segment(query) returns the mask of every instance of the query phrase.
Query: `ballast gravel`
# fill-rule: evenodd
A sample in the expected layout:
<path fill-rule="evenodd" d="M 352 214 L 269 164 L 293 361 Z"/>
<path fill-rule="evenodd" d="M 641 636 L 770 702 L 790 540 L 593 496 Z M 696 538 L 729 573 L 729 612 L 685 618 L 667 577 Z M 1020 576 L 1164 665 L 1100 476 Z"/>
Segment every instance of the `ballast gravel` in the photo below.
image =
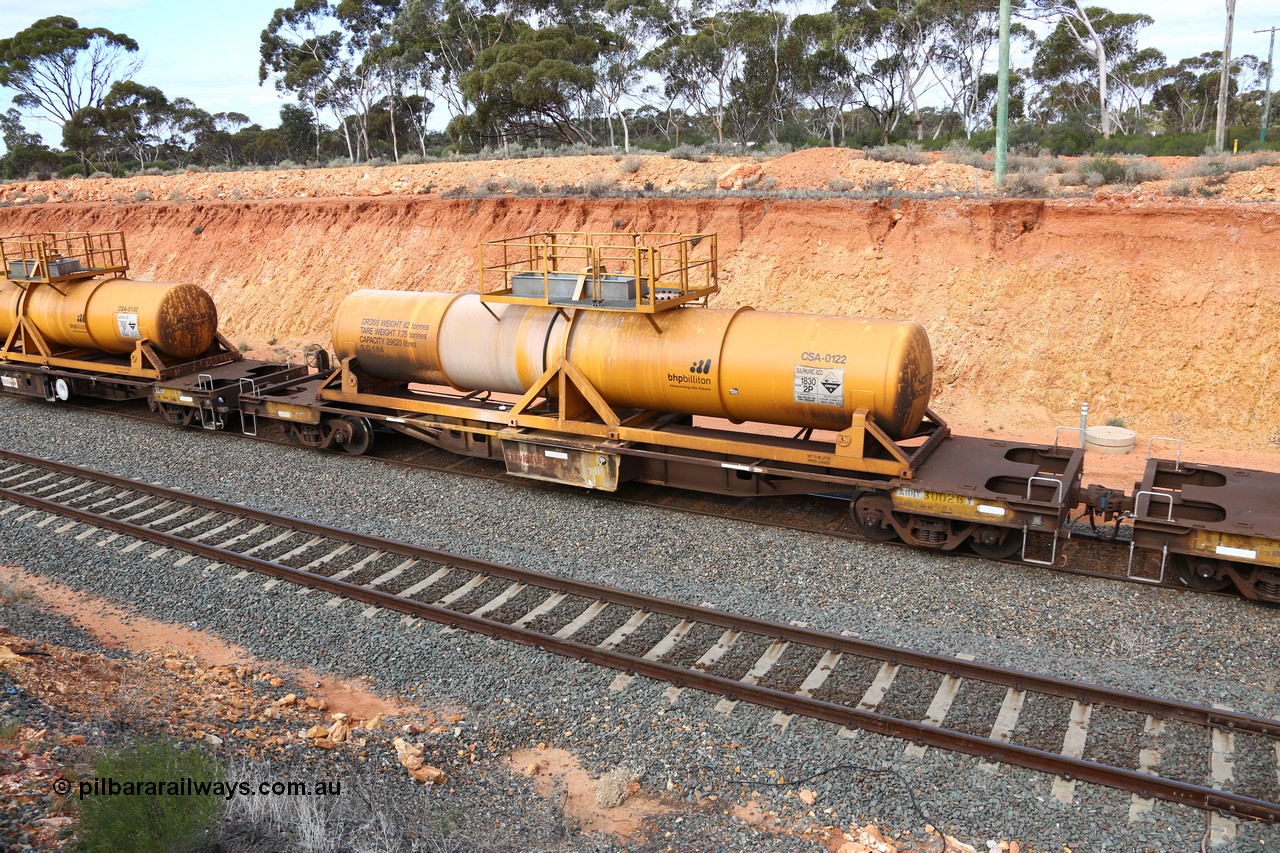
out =
<path fill-rule="evenodd" d="M 332 525 L 635 591 L 946 655 L 968 654 L 983 662 L 1272 717 L 1279 717 L 1280 610 L 1230 598 L 1208 597 L 847 541 L 600 500 L 584 493 L 531 488 L 256 442 L 0 397 L 4 449 L 71 462 Z M 921 759 L 906 756 L 904 742 L 862 732 L 843 738 L 835 726 L 795 717 L 784 731 L 772 723 L 773 711 L 741 703 L 727 717 L 714 709 L 720 698 L 687 690 L 668 708 L 663 685 L 638 678 L 620 694 L 608 690 L 615 673 L 532 649 L 424 624 L 409 628 L 393 613 L 364 618 L 355 602 L 328 607 L 326 597 L 212 568 L 202 558 L 174 568 L 176 554 L 149 560 L 153 545 L 122 555 L 125 538 L 102 548 L 30 523 L 4 522 L 0 562 L 17 564 L 169 621 L 193 622 L 261 655 L 347 675 L 371 675 L 375 688 L 427 707 L 450 704 L 468 707 L 467 737 L 518 750 L 542 742 L 572 750 L 594 774 L 625 763 L 643 769 L 640 781 L 649 791 L 704 804 L 659 817 L 647 845 L 682 850 L 821 849 L 795 837 L 778 837 L 723 813 L 758 790 L 766 807 L 806 815 L 791 786 L 770 787 L 779 774 L 817 793 L 813 825 L 871 821 L 923 840 L 926 821 L 984 850 L 987 839 L 1014 839 L 1040 850 L 1198 850 L 1207 829 L 1206 813 L 1165 803 L 1131 824 L 1129 794 L 1078 782 L 1070 808 L 1054 800 L 1050 777 L 930 748 Z M 551 838 L 521 824 L 510 803 L 528 801 L 527 779 L 493 774 L 476 778 L 463 803 L 474 820 L 502 823 L 519 849 L 598 849 L 615 844 L 600 837 Z M 1280 830 L 1242 821 L 1236 837 L 1215 849 L 1224 853 L 1280 849 Z M 1036 717 L 1030 701 L 1019 726 L 1061 744 L 1062 717 Z M 992 709 L 962 692 L 956 715 L 981 729 Z M 895 700 L 915 708 L 928 703 L 927 686 Z M 828 687 L 852 693 L 837 669 Z M 1135 729 L 1132 754 L 1148 743 Z"/>

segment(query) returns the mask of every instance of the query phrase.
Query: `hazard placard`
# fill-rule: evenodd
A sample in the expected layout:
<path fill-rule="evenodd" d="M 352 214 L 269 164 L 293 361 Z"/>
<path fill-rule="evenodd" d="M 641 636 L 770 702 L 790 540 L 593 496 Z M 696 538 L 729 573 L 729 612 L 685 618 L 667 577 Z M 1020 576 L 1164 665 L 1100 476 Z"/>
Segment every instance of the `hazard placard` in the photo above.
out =
<path fill-rule="evenodd" d="M 127 313 L 121 312 L 117 314 L 118 331 L 121 338 L 140 339 L 141 335 L 138 326 L 138 315 L 135 313 Z"/>
<path fill-rule="evenodd" d="M 839 407 L 844 407 L 844 369 L 796 365 L 794 376 L 794 398 L 797 403 L 824 405 Z"/>

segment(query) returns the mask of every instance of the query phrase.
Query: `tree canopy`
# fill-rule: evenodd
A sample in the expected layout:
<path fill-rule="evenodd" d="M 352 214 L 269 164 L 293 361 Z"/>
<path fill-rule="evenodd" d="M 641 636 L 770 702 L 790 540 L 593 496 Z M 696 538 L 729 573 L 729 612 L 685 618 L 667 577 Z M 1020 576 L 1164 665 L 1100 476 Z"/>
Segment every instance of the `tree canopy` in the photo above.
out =
<path fill-rule="evenodd" d="M 10 38 L 0 40 L 0 85 L 16 91 L 15 104 L 63 123 L 81 108 L 100 106 L 113 81 L 132 78 L 139 66 L 139 62 L 128 55 L 138 52 L 138 44 L 128 36 L 102 28 L 82 28 L 75 19 L 63 16 L 53 16 L 39 20 Z"/>
<path fill-rule="evenodd" d="M 264 163 L 393 160 L 449 151 L 578 144 L 665 149 L 685 143 L 873 146 L 901 140 L 937 147 L 956 137 L 989 146 L 995 105 L 998 0 L 838 0 L 803 11 L 761 0 L 295 0 L 274 10 L 259 35 L 259 83 L 272 85 L 284 99 L 277 127 L 262 128 L 235 110 L 210 113 L 188 99 L 136 80 L 139 45 L 128 36 L 61 16 L 46 17 L 0 43 L 0 83 L 15 93 L 15 108 L 0 119 L 6 152 L 0 171 L 141 168 L 153 164 L 234 167 Z M 1013 69 L 1010 111 L 1016 140 L 1076 154 L 1117 133 L 1142 151 L 1166 134 L 1182 153 L 1200 153 L 1216 112 L 1220 52 L 1172 60 L 1143 40 L 1154 18 L 1071 0 L 1014 0 L 1014 37 L 1025 65 Z M 1248 53 L 1231 61 L 1228 121 L 1256 124 L 1262 113 L 1266 64 Z M 52 151 L 23 126 L 24 114 L 60 124 L 64 151 Z"/>

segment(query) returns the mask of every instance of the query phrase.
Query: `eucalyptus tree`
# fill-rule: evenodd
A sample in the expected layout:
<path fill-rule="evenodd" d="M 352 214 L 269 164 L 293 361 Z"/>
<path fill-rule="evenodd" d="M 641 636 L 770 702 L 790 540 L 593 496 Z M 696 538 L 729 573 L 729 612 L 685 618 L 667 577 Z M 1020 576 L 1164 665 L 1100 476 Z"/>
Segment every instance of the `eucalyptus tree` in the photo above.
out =
<path fill-rule="evenodd" d="M 208 113 L 186 97 L 176 97 L 171 100 L 169 110 L 159 116 L 155 133 L 163 140 L 160 148 L 164 160 L 177 160 L 180 165 L 194 161 L 196 132 L 203 124 Z"/>
<path fill-rule="evenodd" d="M 638 97 L 645 77 L 645 56 L 661 36 L 671 32 L 675 21 L 672 6 L 657 0 L 608 0 L 595 10 L 593 17 L 600 24 L 602 37 L 595 70 L 596 90 L 605 108 L 611 147 L 615 145 L 613 118 L 617 118 L 622 130 L 624 151 L 630 151 L 630 126 L 623 104 L 625 100 Z"/>
<path fill-rule="evenodd" d="M 346 113 L 342 119 L 343 131 L 347 133 L 347 114 L 354 122 L 357 134 L 353 159 L 366 159 L 372 150 L 369 132 L 370 116 L 375 104 L 381 101 L 384 94 L 390 94 L 392 146 L 398 160 L 398 147 L 394 136 L 395 84 L 398 70 L 392 59 L 392 27 L 400 6 L 400 0 L 341 0 L 333 9 L 333 15 L 343 34 L 340 70 L 334 81 L 334 102 L 345 107 Z"/>
<path fill-rule="evenodd" d="M 834 14 L 828 11 L 815 14 L 800 14 L 792 20 L 788 37 L 788 52 L 791 90 L 796 100 L 795 115 L 806 123 L 811 136 L 825 136 L 833 147 L 837 144 L 837 125 L 843 138 L 845 112 L 852 99 L 851 79 L 853 75 L 853 66 L 841 45 L 842 29 Z"/>
<path fill-rule="evenodd" d="M 462 78 L 475 67 L 476 55 L 514 36 L 520 26 L 527 26 L 516 9 L 497 0 L 404 0 L 393 26 L 395 41 L 403 61 L 407 80 L 413 82 L 424 95 L 429 92 L 448 114 L 449 123 L 458 128 L 471 122 L 454 122 L 470 114 L 473 106 L 462 86 Z M 419 139 L 425 139 L 426 132 L 424 123 Z"/>
<path fill-rule="evenodd" d="M 279 91 L 292 93 L 311 108 L 318 130 L 321 110 L 331 109 L 341 129 L 350 160 L 367 158 L 371 147 L 369 136 L 369 116 L 374 104 L 381 99 L 387 80 L 387 66 L 378 60 L 380 48 L 390 40 L 391 27 L 399 8 L 399 0 L 341 0 L 334 4 L 323 0 L 296 0 L 292 6 L 277 9 L 260 39 L 259 84 L 274 76 Z M 315 156 L 319 157 L 319 132 Z"/>
<path fill-rule="evenodd" d="M 401 115 L 405 120 L 415 137 L 420 154 L 425 157 L 427 153 L 427 139 L 434 134 L 429 125 L 436 103 L 430 92 L 429 82 L 430 78 L 423 65 L 407 57 L 398 67 L 403 75 L 398 77 L 398 87 L 394 96 L 398 98 L 401 104 Z"/>
<path fill-rule="evenodd" d="M 428 134 L 427 121 L 435 102 L 425 97 L 428 74 L 424 55 L 419 45 L 399 41 L 394 30 L 394 22 L 389 22 L 392 26 L 372 36 L 364 62 L 377 69 L 382 80 L 387 116 L 388 135 L 391 143 L 392 155 L 396 162 L 400 161 L 399 124 L 402 119 L 413 133 L 424 156 L 426 139 Z"/>
<path fill-rule="evenodd" d="M 45 169 L 52 171 L 58 160 L 58 156 L 47 146 L 43 143 L 39 135 L 26 130 L 22 122 L 22 116 L 16 108 L 10 108 L 0 116 L 0 141 L 3 141 L 6 153 L 0 157 L 0 178 L 23 178 L 33 169 Z"/>
<path fill-rule="evenodd" d="M 1151 65 L 1163 62 L 1163 55 L 1153 51 L 1143 54 L 1137 46 L 1137 32 L 1155 21 L 1150 15 L 1119 13 L 1098 6 L 1086 6 L 1079 0 L 1031 0 L 1031 12 L 1056 24 L 1037 49 L 1033 62 L 1032 75 L 1046 90 L 1046 105 L 1051 115 L 1067 112 L 1081 113 L 1082 101 L 1086 87 L 1090 88 L 1098 108 L 1098 129 L 1105 139 L 1112 134 L 1113 120 L 1111 78 L 1116 69 L 1123 67 L 1136 73 L 1151 70 Z M 1130 94 L 1136 94 L 1136 89 L 1129 85 Z"/>
<path fill-rule="evenodd" d="M 740 83 L 752 21 L 751 0 L 695 0 L 673 7 L 671 23 L 665 35 L 644 58 L 645 66 L 660 76 L 665 94 L 670 104 L 681 103 L 710 122 L 718 142 L 724 142 L 727 116 L 736 90 Z"/>
<path fill-rule="evenodd" d="M 15 104 L 64 125 L 80 109 L 99 107 L 114 81 L 132 78 L 142 64 L 137 56 L 138 44 L 129 36 L 102 28 L 81 27 L 73 17 L 52 16 L 41 19 L 11 37 L 0 40 L 0 85 L 16 91 Z"/>
<path fill-rule="evenodd" d="M 306 161 L 311 152 L 317 149 L 317 130 L 307 109 L 296 104 L 286 103 L 280 107 L 278 129 L 285 158 L 299 162 Z"/>
<path fill-rule="evenodd" d="M 212 113 L 196 109 L 188 118 L 188 127 L 193 137 L 193 154 L 202 161 L 216 163 L 229 167 L 235 165 L 244 140 L 239 132 L 251 123 L 247 115 L 235 111 Z"/>
<path fill-rule="evenodd" d="M 1199 133 L 1209 130 L 1209 120 L 1215 115 L 1221 78 L 1222 50 L 1214 50 L 1181 60 L 1175 64 L 1160 71 L 1151 100 L 1151 108 L 1166 132 Z M 1229 114 L 1241 115 L 1243 105 L 1239 97 L 1242 80 L 1252 73 L 1254 80 L 1265 72 L 1265 64 L 1252 55 L 1246 54 L 1232 59 L 1229 75 Z"/>
<path fill-rule="evenodd" d="M 905 97 L 911 109 L 915 139 L 919 141 L 925 139 L 920 99 L 934 84 L 926 82 L 940 53 L 944 19 L 954 0 L 881 0 L 880 5 L 892 13 L 885 34 L 897 51 L 899 76 Z"/>
<path fill-rule="evenodd" d="M 851 105 L 872 118 L 882 143 L 886 143 L 901 119 L 907 100 L 905 78 L 909 70 L 898 44 L 897 12 L 890 3 L 873 0 L 835 0 L 833 12 L 840 27 L 840 45 L 850 67 Z"/>
<path fill-rule="evenodd" d="M 332 7 L 324 0 L 295 0 L 294 5 L 276 9 L 269 23 L 260 36 L 259 85 L 274 77 L 276 91 L 294 96 L 311 111 L 317 130 L 315 156 L 320 157 L 320 114 L 325 105 L 332 102 L 331 89 L 341 71 L 343 32 L 335 26 Z"/>
<path fill-rule="evenodd" d="M 75 154 L 80 161 L 82 176 L 87 177 L 91 174 L 90 163 L 101 162 L 109 153 L 109 115 L 99 106 L 84 106 L 73 112 L 63 124 L 61 142 L 65 150 Z"/>
<path fill-rule="evenodd" d="M 622 146 L 625 153 L 631 151 L 629 126 L 622 100 L 634 91 L 643 77 L 639 64 L 642 55 L 640 43 L 625 31 L 610 31 L 601 42 L 594 69 L 595 92 L 599 97 L 604 108 L 608 129 L 610 147 L 616 147 L 614 120 L 615 116 L 622 130 Z"/>
<path fill-rule="evenodd" d="M 1149 47 L 1122 53 L 1114 59 L 1110 75 L 1116 84 L 1114 91 L 1115 108 L 1112 115 L 1122 133 L 1134 133 L 1145 126 L 1145 102 L 1152 96 L 1162 77 L 1167 61 L 1164 53 L 1154 48 Z"/>
<path fill-rule="evenodd" d="M 938 46 L 932 71 L 939 86 L 946 95 L 949 108 L 960 117 L 966 138 L 989 123 L 994 103 L 997 81 L 995 72 L 988 70 L 999 45 L 999 0 L 954 0 L 943 6 L 938 23 L 940 28 Z M 1025 48 L 1034 48 L 1037 42 L 1034 32 L 1018 20 L 1011 26 L 1011 38 L 1021 42 Z M 1013 7 L 1016 13 L 1025 8 L 1027 0 L 1013 0 Z M 941 131 L 943 122 L 939 122 L 934 133 L 935 138 Z"/>
<path fill-rule="evenodd" d="M 450 123 L 450 132 L 456 139 L 467 135 L 504 141 L 510 138 L 533 140 L 552 139 L 568 143 L 589 143 L 591 134 L 582 119 L 584 103 L 596 86 L 594 68 L 599 55 L 602 32 L 588 26 L 585 33 L 568 25 L 537 28 L 521 22 L 515 26 L 516 35 L 509 41 L 500 41 L 477 54 L 472 68 L 461 76 L 462 93 L 475 108 L 473 113 L 457 117 Z"/>
<path fill-rule="evenodd" d="M 172 116 L 173 108 L 167 97 L 159 88 L 141 85 L 133 81 L 117 81 L 111 88 L 104 99 L 103 107 L 110 114 L 112 126 L 119 144 L 139 163 L 157 160 L 160 147 L 164 140 L 161 134 L 167 127 Z"/>
<path fill-rule="evenodd" d="M 800 45 L 791 36 L 791 19 L 772 3 L 755 3 L 739 11 L 736 24 L 741 34 L 743 57 L 741 72 L 730 86 L 734 95 L 731 105 L 732 125 L 740 141 L 745 142 L 760 135 L 761 125 L 771 139 L 776 141 L 778 132 L 789 114 L 794 111 L 795 98 L 793 80 Z"/>

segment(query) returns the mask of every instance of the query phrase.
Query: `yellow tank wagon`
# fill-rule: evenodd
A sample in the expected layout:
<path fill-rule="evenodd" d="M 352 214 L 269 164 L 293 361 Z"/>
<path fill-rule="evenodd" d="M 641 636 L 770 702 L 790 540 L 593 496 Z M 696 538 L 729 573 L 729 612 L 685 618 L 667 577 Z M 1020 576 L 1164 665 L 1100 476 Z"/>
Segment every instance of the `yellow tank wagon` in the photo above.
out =
<path fill-rule="evenodd" d="M 0 392 L 61 402 L 77 396 L 120 400 L 145 398 L 172 423 L 191 423 L 198 413 L 202 424 L 212 429 L 222 425 L 226 415 L 234 411 L 240 387 L 252 388 L 272 376 L 299 376 L 306 370 L 246 361 L 219 333 L 217 309 L 210 295 L 196 284 L 137 281 L 126 277 L 130 262 L 121 232 L 38 233 L 0 239 Z"/>
<path fill-rule="evenodd" d="M 801 471 L 808 475 L 863 473 L 907 478 L 948 432 L 928 407 L 932 381 L 932 355 L 925 331 L 917 322 L 708 308 L 704 302 L 719 289 L 715 235 L 539 234 L 480 245 L 480 293 L 454 294 L 364 290 L 351 294 L 337 310 L 333 338 L 338 366 L 317 394 L 328 405 L 397 411 L 389 425 L 460 452 L 504 457 L 512 474 L 609 490 L 625 479 L 670 481 L 671 472 L 653 473 L 677 455 L 700 461 L 675 468 L 717 481 L 697 484 L 709 490 L 739 492 L 744 478 L 775 489 Z M 335 443 L 364 448 L 372 428 L 365 418 L 336 423 Z M 308 444 L 330 441 L 318 424 L 296 436 Z M 769 429 L 739 429 L 708 419 L 767 424 Z"/>
<path fill-rule="evenodd" d="M 44 391 L 65 400 L 77 371 L 121 378 L 119 391 L 125 395 L 130 380 L 155 380 L 238 360 L 239 354 L 218 335 L 216 306 L 209 294 L 197 285 L 129 280 L 126 275 L 130 263 L 121 232 L 28 234 L 0 239 L 0 341 L 0 360 L 11 364 L 37 366 L 46 377 L 63 369 L 71 371 Z M 22 377 L 32 394 L 40 392 L 31 375 Z"/>

